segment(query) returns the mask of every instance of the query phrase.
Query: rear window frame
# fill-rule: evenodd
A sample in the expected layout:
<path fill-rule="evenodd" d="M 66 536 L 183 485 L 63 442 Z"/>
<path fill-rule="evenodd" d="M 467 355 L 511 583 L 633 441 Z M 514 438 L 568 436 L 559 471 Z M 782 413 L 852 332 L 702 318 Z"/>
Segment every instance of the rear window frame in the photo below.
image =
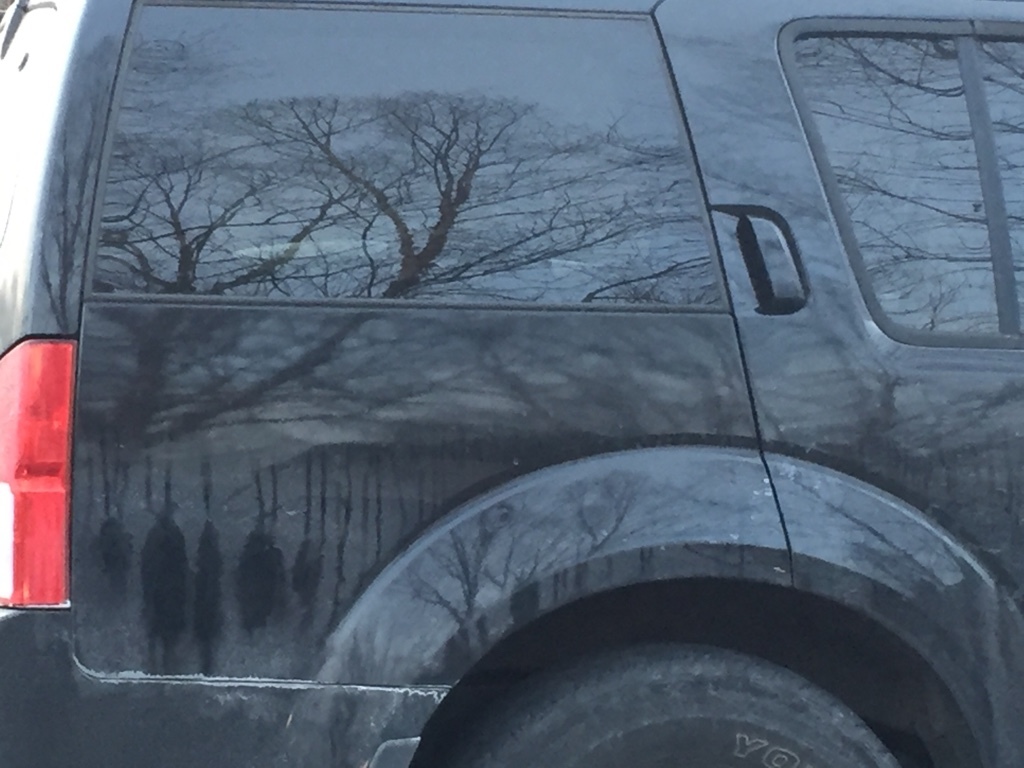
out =
<path fill-rule="evenodd" d="M 797 19 L 781 27 L 777 40 L 778 55 L 793 103 L 817 172 L 820 186 L 858 288 L 872 321 L 886 336 L 900 343 L 921 347 L 999 349 L 1024 349 L 1024 328 L 1017 337 L 1007 335 L 920 330 L 898 323 L 885 312 L 874 290 L 871 276 L 862 254 L 844 196 L 829 158 L 827 146 L 820 133 L 810 100 L 805 91 L 800 67 L 796 58 L 796 45 L 802 39 L 818 37 L 917 39 L 924 37 L 969 37 L 979 42 L 995 39 L 1024 44 L 1024 22 L 1005 22 L 978 24 L 966 19 L 896 19 L 824 17 Z M 1024 311 L 1024 300 L 1019 304 Z"/>
<path fill-rule="evenodd" d="M 711 217 L 711 210 L 685 110 L 680 97 L 674 71 L 661 46 L 655 52 L 665 79 L 666 96 L 673 109 L 680 138 L 680 149 L 688 159 L 690 183 L 700 203 L 695 213 L 706 245 L 717 297 L 713 304 L 630 304 L 625 302 L 585 303 L 507 301 L 470 301 L 406 298 L 395 300 L 385 298 L 248 296 L 233 294 L 148 293 L 128 290 L 107 291 L 95 289 L 103 213 L 112 156 L 118 134 L 117 128 L 132 59 L 132 53 L 142 15 L 150 7 L 223 10 L 235 7 L 209 0 L 143 0 L 133 5 L 115 80 L 98 176 L 98 186 L 92 213 L 84 278 L 84 301 L 118 303 L 153 302 L 161 303 L 285 307 L 331 307 L 343 309 L 383 310 L 432 309 L 479 311 L 558 312 L 595 312 L 617 314 L 730 314 L 731 307 L 724 268 Z M 327 2 L 315 5 L 285 3 L 266 0 L 238 5 L 246 9 L 279 9 L 300 12 L 368 13 L 376 15 L 411 14 L 442 16 L 513 16 L 531 18 L 546 17 L 643 21 L 650 26 L 653 39 L 660 40 L 657 26 L 649 13 L 625 11 L 553 10 L 529 7 L 496 9 L 472 6 L 403 4 L 392 6 L 355 5 L 342 2 Z"/>

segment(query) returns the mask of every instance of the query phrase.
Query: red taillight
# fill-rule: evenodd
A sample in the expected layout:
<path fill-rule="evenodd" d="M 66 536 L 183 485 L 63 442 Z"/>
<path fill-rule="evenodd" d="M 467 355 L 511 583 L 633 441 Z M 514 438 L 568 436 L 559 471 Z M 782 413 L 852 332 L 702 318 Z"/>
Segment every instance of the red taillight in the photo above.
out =
<path fill-rule="evenodd" d="M 60 340 L 32 340 L 20 343 L 0 358 L 0 606 L 58 606 L 68 603 L 68 518 L 70 495 L 70 448 L 75 342 Z"/>

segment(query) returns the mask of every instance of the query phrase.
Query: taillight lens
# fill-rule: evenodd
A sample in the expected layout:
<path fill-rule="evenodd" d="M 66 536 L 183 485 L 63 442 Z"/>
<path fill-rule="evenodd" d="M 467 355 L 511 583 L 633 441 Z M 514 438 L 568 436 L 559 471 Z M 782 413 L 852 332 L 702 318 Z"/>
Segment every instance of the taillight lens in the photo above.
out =
<path fill-rule="evenodd" d="M 0 357 L 0 605 L 20 607 L 65 605 L 68 601 L 68 523 L 70 496 L 70 449 L 75 343 L 67 340 L 30 340 L 19 344 Z"/>

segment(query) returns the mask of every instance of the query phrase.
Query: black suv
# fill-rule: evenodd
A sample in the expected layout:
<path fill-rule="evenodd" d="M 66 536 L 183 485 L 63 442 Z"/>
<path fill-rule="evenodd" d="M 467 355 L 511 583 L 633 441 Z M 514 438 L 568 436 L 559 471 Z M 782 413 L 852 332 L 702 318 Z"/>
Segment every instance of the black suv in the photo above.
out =
<path fill-rule="evenodd" d="M 997 0 L 733 0 L 412 0 L 408 2 L 17 0 L 0 21 L 0 640 L 0 764 L 6 767 L 308 766 L 314 768 L 678 768 L 1022 768 L 1024 746 L 1024 4 Z"/>

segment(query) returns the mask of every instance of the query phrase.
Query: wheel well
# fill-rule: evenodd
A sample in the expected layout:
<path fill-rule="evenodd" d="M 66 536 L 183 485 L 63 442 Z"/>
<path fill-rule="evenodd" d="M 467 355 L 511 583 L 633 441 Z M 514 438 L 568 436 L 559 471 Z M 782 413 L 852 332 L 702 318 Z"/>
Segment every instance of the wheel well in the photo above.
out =
<path fill-rule="evenodd" d="M 853 610 L 820 597 L 784 587 L 719 579 L 694 579 L 634 585 L 587 597 L 548 613 L 503 639 L 453 687 L 425 728 L 412 768 L 440 765 L 445 745 L 465 734 L 472 723 L 491 703 L 532 675 L 583 656 L 639 643 L 674 642 L 711 645 L 743 652 L 789 668 L 840 699 L 867 722 L 907 768 L 981 768 L 976 742 L 953 696 L 924 659 L 892 633 Z"/>

